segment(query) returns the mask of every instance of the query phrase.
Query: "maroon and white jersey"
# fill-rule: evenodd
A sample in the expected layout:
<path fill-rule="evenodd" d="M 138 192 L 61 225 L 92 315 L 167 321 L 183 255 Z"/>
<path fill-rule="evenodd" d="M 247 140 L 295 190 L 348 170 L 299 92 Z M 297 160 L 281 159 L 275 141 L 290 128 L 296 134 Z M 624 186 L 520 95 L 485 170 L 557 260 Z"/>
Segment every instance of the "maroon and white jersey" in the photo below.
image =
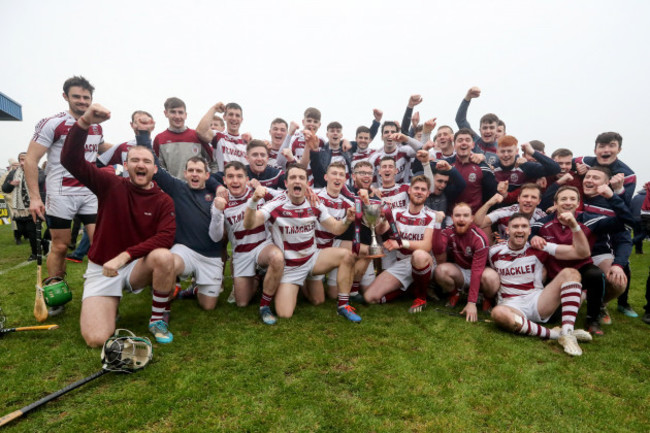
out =
<path fill-rule="evenodd" d="M 381 193 L 382 201 L 389 204 L 390 209 L 404 208 L 408 206 L 409 202 L 408 189 L 409 191 L 409 185 L 401 184 L 396 184 L 392 187 L 386 188 L 380 187 L 379 190 Z"/>
<path fill-rule="evenodd" d="M 129 149 L 137 144 L 136 139 L 131 140 L 111 147 L 105 152 L 98 156 L 98 160 L 105 166 L 110 166 L 118 164 L 124 166 L 127 159 L 127 154 Z M 122 173 L 122 177 L 129 177 L 128 171 L 125 168 Z"/>
<path fill-rule="evenodd" d="M 381 159 L 385 156 L 390 156 L 394 158 L 396 163 L 397 173 L 395 177 L 395 183 L 407 183 L 410 178 L 410 171 L 411 161 L 416 157 L 416 151 L 408 145 L 397 146 L 397 149 L 391 153 L 386 153 L 383 148 L 376 151 L 368 160 L 373 164 L 375 173 L 374 182 L 377 182 L 377 174 L 381 163 Z"/>
<path fill-rule="evenodd" d="M 341 194 L 337 197 L 332 197 L 327 191 L 325 187 L 316 193 L 322 204 L 326 207 L 329 214 L 337 220 L 345 219 L 348 208 L 354 208 L 354 202 L 347 198 Z M 333 241 L 337 236 L 326 230 L 319 222 L 316 227 L 316 238 L 318 250 L 334 246 L 333 245 Z"/>
<path fill-rule="evenodd" d="M 391 209 L 398 231 L 402 240 L 413 241 L 423 241 L 426 229 L 434 229 L 435 217 L 435 213 L 425 206 L 418 213 L 412 214 L 408 208 L 401 208 Z M 408 258 L 413 254 L 413 250 L 401 248 L 397 250 L 397 260 L 402 260 Z"/>
<path fill-rule="evenodd" d="M 326 207 L 322 203 L 313 208 L 306 199 L 299 205 L 294 205 L 285 192 L 270 201 L 264 204 L 260 210 L 264 215 L 265 219 L 270 223 L 270 230 L 274 242 L 283 252 L 285 259 L 285 268 L 299 267 L 307 262 L 317 250 L 315 231 L 317 222 L 322 222 L 330 217 Z"/>
<path fill-rule="evenodd" d="M 292 136 L 290 140 L 290 148 L 296 162 L 300 163 L 301 162 L 305 147 L 305 140 L 304 135 L 302 131 L 298 130 Z M 311 168 L 310 163 L 307 168 L 307 172 L 309 185 L 313 185 L 313 177 Z M 319 148 L 323 148 L 325 144 L 325 141 L 319 137 Z"/>
<path fill-rule="evenodd" d="M 250 252 L 267 239 L 268 235 L 265 225 L 261 225 L 253 229 L 248 230 L 244 228 L 243 224 L 245 211 L 247 207 L 248 200 L 253 196 L 254 192 L 253 188 L 247 187 L 246 193 L 239 197 L 235 197 L 228 191 L 228 201 L 224 210 L 224 218 L 229 240 L 233 248 L 233 256 L 244 253 Z M 258 210 L 267 201 L 271 200 L 273 196 L 267 192 L 266 196 L 258 202 Z"/>
<path fill-rule="evenodd" d="M 495 269 L 500 277 L 501 285 L 498 293 L 500 298 L 508 298 L 527 294 L 534 290 L 541 290 L 544 288 L 543 283 L 543 272 L 544 264 L 547 260 L 549 255 L 554 256 L 557 248 L 557 244 L 551 243 L 547 243 L 543 251 L 531 247 L 528 243 L 521 250 L 512 250 L 506 242 L 491 247 L 489 251 L 489 259 L 491 267 Z"/>
<path fill-rule="evenodd" d="M 508 238 L 506 230 L 510 217 L 515 213 L 519 212 L 519 204 L 515 204 L 507 207 L 500 208 L 492 212 L 487 215 L 491 222 L 498 224 L 498 231 L 499 235 L 502 240 L 507 240 Z M 543 210 L 536 208 L 529 221 L 531 225 L 535 222 L 547 216 L 547 215 Z"/>
<path fill-rule="evenodd" d="M 370 157 L 376 152 L 376 149 L 373 149 L 367 148 L 364 150 L 358 150 L 357 152 L 353 153 L 351 167 L 352 165 L 352 170 L 354 171 L 356 164 L 361 161 L 369 161 Z"/>
<path fill-rule="evenodd" d="M 42 119 L 36 126 L 32 140 L 47 148 L 46 187 L 47 194 L 64 195 L 88 195 L 94 194 L 73 176 L 62 166 L 60 161 L 62 148 L 69 131 L 76 121 L 74 117 L 68 112 L 62 112 L 54 116 Z M 97 158 L 99 145 L 103 143 L 102 127 L 95 124 L 90 126 L 84 148 L 84 160 L 94 163 Z"/>
<path fill-rule="evenodd" d="M 443 155 L 442 151 L 438 149 L 432 148 L 430 149 L 429 150 L 429 156 L 431 160 L 442 160 L 456 156 L 456 153 L 454 149 L 450 155 Z"/>
<path fill-rule="evenodd" d="M 238 161 L 245 165 L 249 163 L 246 159 L 247 152 L 246 149 L 247 146 L 241 135 L 232 135 L 226 131 L 222 132 L 217 131 L 211 142 L 213 149 L 213 159 L 216 161 L 219 172 L 223 172 L 226 164 L 233 161 Z"/>

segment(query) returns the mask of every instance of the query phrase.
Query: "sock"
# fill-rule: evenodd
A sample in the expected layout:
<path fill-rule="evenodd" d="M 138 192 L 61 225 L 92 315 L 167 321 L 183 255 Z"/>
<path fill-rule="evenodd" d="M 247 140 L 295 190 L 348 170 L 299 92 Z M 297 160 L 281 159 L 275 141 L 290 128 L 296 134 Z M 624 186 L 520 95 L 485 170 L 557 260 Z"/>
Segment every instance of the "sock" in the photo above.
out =
<path fill-rule="evenodd" d="M 262 291 L 262 296 L 260 302 L 260 308 L 267 306 L 270 306 L 271 302 L 273 298 L 273 295 L 268 295 L 263 292 Z"/>
<path fill-rule="evenodd" d="M 432 267 L 429 263 L 425 268 L 420 269 L 413 266 L 412 269 L 412 273 L 414 293 L 417 299 L 426 300 L 426 291 L 430 280 Z"/>
<path fill-rule="evenodd" d="M 556 331 L 552 331 L 547 328 L 529 320 L 526 318 L 517 315 L 517 321 L 521 326 L 517 332 L 521 334 L 533 336 L 537 336 L 542 339 L 557 339 L 559 336 Z"/>
<path fill-rule="evenodd" d="M 404 292 L 399 289 L 397 289 L 393 291 L 388 293 L 380 299 L 380 303 L 383 304 L 390 302 L 395 299 L 401 296 Z"/>
<path fill-rule="evenodd" d="M 345 306 L 343 305 L 349 304 L 349 294 L 338 293 L 338 307 Z"/>
<path fill-rule="evenodd" d="M 155 321 L 163 320 L 163 314 L 169 307 L 170 299 L 169 293 L 161 293 L 154 289 L 153 291 L 152 304 L 152 314 L 150 319 L 150 323 L 157 322 Z"/>
<path fill-rule="evenodd" d="M 574 331 L 575 323 L 580 305 L 580 301 L 582 286 L 579 282 L 566 282 L 561 287 L 561 300 L 562 322 L 562 333 L 563 335 Z"/>
<path fill-rule="evenodd" d="M 359 295 L 360 283 L 359 281 L 355 281 L 352 283 L 350 295 Z"/>

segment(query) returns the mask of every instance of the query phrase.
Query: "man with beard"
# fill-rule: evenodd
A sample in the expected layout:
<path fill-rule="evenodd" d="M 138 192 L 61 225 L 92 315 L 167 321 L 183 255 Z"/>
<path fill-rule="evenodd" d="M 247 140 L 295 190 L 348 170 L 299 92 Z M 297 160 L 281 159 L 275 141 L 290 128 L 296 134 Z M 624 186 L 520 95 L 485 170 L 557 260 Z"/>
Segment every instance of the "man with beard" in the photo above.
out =
<path fill-rule="evenodd" d="M 409 309 L 409 313 L 420 313 L 427 304 L 426 299 L 426 292 L 434 267 L 433 257 L 430 252 L 436 218 L 441 221 L 443 215 L 438 215 L 424 206 L 430 187 L 429 181 L 423 176 L 417 176 L 412 179 L 408 194 L 409 198 L 408 207 L 391 209 L 393 219 L 397 228 L 399 240 L 391 239 L 384 240 L 384 247 L 389 251 L 396 251 L 396 261 L 392 263 L 381 273 L 364 293 L 364 297 L 368 303 L 386 303 L 396 298 L 406 291 L 412 283 L 415 299 L 412 305 Z M 377 233 L 382 234 L 389 230 L 389 224 L 387 220 L 377 228 Z"/>
<path fill-rule="evenodd" d="M 244 229 L 251 230 L 263 225 L 268 221 L 274 243 L 282 249 L 285 260 L 285 269 L 276 296 L 276 312 L 279 317 L 290 318 L 294 313 L 299 288 L 309 276 L 325 274 L 338 267 L 337 285 L 339 289 L 337 313 L 351 321 L 360 322 L 361 318 L 354 312 L 354 308 L 349 305 L 349 296 L 352 283 L 355 258 L 351 251 L 341 248 L 330 248 L 318 251 L 315 239 L 316 222 L 320 222 L 326 230 L 336 235 L 341 235 L 354 220 L 354 210 L 348 209 L 346 218 L 339 221 L 332 217 L 322 203 L 314 207 L 306 200 L 307 184 L 307 170 L 298 164 L 287 167 L 286 178 L 286 192 L 263 205 L 261 209 L 257 210 L 258 201 L 266 195 L 266 188 L 259 185 L 248 202 L 244 218 Z M 304 131 L 305 138 L 311 144 L 318 139 L 311 131 Z"/>
<path fill-rule="evenodd" d="M 558 218 L 572 230 L 572 245 L 546 244 L 542 251 L 532 248 L 528 242 L 530 231 L 529 217 L 521 213 L 514 213 L 507 223 L 508 241 L 490 248 L 490 264 L 498 272 L 500 279 L 498 294 L 498 305 L 491 311 L 491 316 L 498 326 L 512 332 L 556 340 L 563 346 L 565 352 L 572 356 L 579 356 L 583 353 L 577 341 L 592 341 L 591 335 L 587 331 L 574 329 L 580 303 L 581 290 L 580 273 L 573 268 L 565 268 L 547 285 L 543 286 L 543 266 L 550 255 L 563 260 L 579 260 L 588 257 L 590 253 L 588 240 L 571 212 L 560 214 Z M 538 323 L 546 323 L 560 305 L 563 317 L 561 330 L 546 328 Z"/>
<path fill-rule="evenodd" d="M 486 236 L 474 222 L 471 209 L 467 203 L 457 203 L 452 210 L 452 225 L 442 230 L 436 230 L 433 241 L 433 252 L 438 263 L 434 276 L 435 280 L 446 293 L 450 293 L 449 306 L 455 306 L 459 299 L 459 290 L 468 289 L 467 304 L 460 313 L 466 315 L 466 321 L 477 322 L 477 305 L 479 290 L 483 291 L 486 298 L 492 299 L 496 293 L 499 278 L 494 270 L 486 267 L 489 244 Z M 453 262 L 447 262 L 447 255 L 451 255 Z"/>
<path fill-rule="evenodd" d="M 110 111 L 94 103 L 70 128 L 61 153 L 61 162 L 66 169 L 97 195 L 99 205 L 97 219 L 97 232 L 88 254 L 89 260 L 85 276 L 80 322 L 81 334 L 90 347 L 101 347 L 114 332 L 118 307 L 124 289 L 137 293 L 150 284 L 153 290 L 152 312 L 148 327 L 158 343 L 170 343 L 174 338 L 163 319 L 174 281 L 174 259 L 169 249 L 173 244 L 176 226 L 173 201 L 151 180 L 157 170 L 152 149 L 141 146 L 134 146 L 128 151 L 126 167 L 129 173 L 129 179 L 117 176 L 109 171 L 100 169 L 84 158 L 89 131 L 93 126 L 110 118 Z"/>

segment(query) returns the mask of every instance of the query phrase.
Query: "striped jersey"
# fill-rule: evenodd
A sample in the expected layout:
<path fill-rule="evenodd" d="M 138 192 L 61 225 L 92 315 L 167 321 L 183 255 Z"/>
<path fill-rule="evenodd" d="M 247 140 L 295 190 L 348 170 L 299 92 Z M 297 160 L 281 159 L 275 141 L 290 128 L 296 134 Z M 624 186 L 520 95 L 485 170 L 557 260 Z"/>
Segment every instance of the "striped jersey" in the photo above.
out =
<path fill-rule="evenodd" d="M 418 213 L 412 214 L 408 208 L 399 208 L 391 209 L 397 229 L 402 240 L 413 241 L 420 241 L 424 240 L 424 236 L 427 229 L 433 229 L 435 221 L 435 213 L 424 206 Z M 397 260 L 402 260 L 408 258 L 412 255 L 413 251 L 409 249 L 401 248 L 397 250 Z"/>
<path fill-rule="evenodd" d="M 246 148 L 247 146 L 241 135 L 234 135 L 230 134 L 226 131 L 222 132 L 217 131 L 211 143 L 214 150 L 213 153 L 213 159 L 216 161 L 219 172 L 224 172 L 224 168 L 227 163 L 234 161 L 238 161 L 247 166 L 246 154 L 247 154 Z"/>
<path fill-rule="evenodd" d="M 54 116 L 42 119 L 36 126 L 32 140 L 47 148 L 46 187 L 47 194 L 66 195 L 88 195 L 93 193 L 66 170 L 60 162 L 63 145 L 71 127 L 75 124 L 76 120 L 69 112 L 62 112 Z M 102 129 L 100 125 L 92 124 L 89 129 L 87 138 L 84 145 L 84 160 L 94 163 L 97 158 L 99 145 L 103 143 Z"/>
<path fill-rule="evenodd" d="M 260 210 L 264 215 L 265 219 L 270 223 L 270 230 L 274 242 L 283 252 L 285 259 L 285 268 L 299 267 L 309 261 L 317 249 L 315 232 L 317 222 L 322 222 L 331 217 L 326 208 L 322 203 L 313 208 L 307 200 L 298 205 L 293 204 L 286 193 L 282 193 L 270 201 L 264 204 Z"/>
<path fill-rule="evenodd" d="M 246 193 L 239 197 L 235 197 L 228 191 L 228 200 L 224 212 L 224 218 L 229 240 L 233 249 L 233 256 L 244 253 L 250 252 L 267 239 L 268 235 L 265 224 L 249 230 L 245 229 L 243 224 L 245 211 L 247 207 L 248 200 L 253 196 L 254 192 L 253 188 L 247 187 Z M 267 201 L 274 197 L 267 191 L 267 195 L 258 202 L 258 209 Z"/>
<path fill-rule="evenodd" d="M 497 209 L 494 211 L 489 213 L 487 216 L 494 225 L 495 222 L 498 226 L 498 231 L 499 235 L 502 240 L 507 240 L 508 238 L 506 230 L 510 217 L 514 214 L 520 211 L 518 203 L 513 205 Z M 536 208 L 529 221 L 531 225 L 535 222 L 547 216 L 547 215 L 543 210 Z"/>
<path fill-rule="evenodd" d="M 348 208 L 354 208 L 354 202 L 340 193 L 337 197 L 333 197 L 327 192 L 326 188 L 322 188 L 317 194 L 322 204 L 327 208 L 329 215 L 333 217 L 337 220 L 345 219 Z M 318 222 L 316 228 L 316 235 L 317 247 L 320 249 L 328 248 L 333 246 L 333 241 L 337 236 L 328 231 Z"/>
<path fill-rule="evenodd" d="M 381 163 L 381 159 L 385 156 L 390 156 L 394 158 L 396 163 L 397 173 L 395 177 L 395 183 L 407 183 L 410 179 L 411 161 L 416 157 L 416 151 L 408 145 L 400 145 L 393 152 L 387 153 L 383 148 L 375 152 L 370 156 L 369 161 L 373 164 L 375 173 L 374 182 L 377 182 L 377 174 Z"/>
<path fill-rule="evenodd" d="M 404 208 L 408 206 L 409 202 L 408 189 L 409 191 L 410 186 L 405 184 L 395 184 L 394 186 L 387 188 L 380 187 L 379 190 L 381 193 L 382 201 L 389 204 L 391 209 Z"/>
<path fill-rule="evenodd" d="M 521 250 L 513 250 L 509 247 L 507 241 L 491 247 L 489 251 L 489 259 L 491 267 L 495 269 L 500 277 L 501 284 L 498 295 L 500 299 L 513 297 L 527 294 L 534 290 L 541 290 L 544 288 L 543 283 L 543 272 L 544 264 L 550 255 L 554 256 L 557 248 L 557 244 L 551 243 L 547 243 L 543 251 L 531 247 L 528 242 Z"/>

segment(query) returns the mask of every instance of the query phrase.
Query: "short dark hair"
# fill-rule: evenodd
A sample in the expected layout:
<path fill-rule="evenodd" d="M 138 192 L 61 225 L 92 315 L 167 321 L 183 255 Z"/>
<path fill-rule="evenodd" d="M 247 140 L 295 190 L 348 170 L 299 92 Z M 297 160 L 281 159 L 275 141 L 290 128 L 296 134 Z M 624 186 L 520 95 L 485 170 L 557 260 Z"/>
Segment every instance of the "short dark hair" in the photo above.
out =
<path fill-rule="evenodd" d="M 533 149 L 541 153 L 544 153 L 545 149 L 545 145 L 542 141 L 536 140 L 530 140 L 529 143 Z"/>
<path fill-rule="evenodd" d="M 394 157 L 386 155 L 387 156 L 383 156 L 380 160 L 380 164 L 385 161 L 392 161 L 395 166 L 396 166 L 396 161 Z"/>
<path fill-rule="evenodd" d="M 506 125 L 504 121 L 500 119 L 499 119 L 497 123 L 497 126 L 503 126 L 504 130 L 504 133 L 506 129 Z"/>
<path fill-rule="evenodd" d="M 330 122 L 327 126 L 327 130 L 334 129 L 342 129 L 342 126 L 339 122 L 335 121 L 334 122 Z"/>
<path fill-rule="evenodd" d="M 611 179 L 612 175 L 612 171 L 607 167 L 601 166 L 591 166 L 593 167 L 589 167 L 588 171 L 597 171 L 601 172 L 606 175 L 606 176 L 608 180 Z"/>
<path fill-rule="evenodd" d="M 170 97 L 165 101 L 164 106 L 165 110 L 167 110 L 175 108 L 182 108 L 186 111 L 186 106 L 184 102 L 184 101 L 179 98 L 175 97 Z"/>
<path fill-rule="evenodd" d="M 239 170 L 244 171 L 245 174 L 247 174 L 246 166 L 242 163 L 239 161 L 232 161 L 228 163 L 227 163 L 224 168 L 224 175 L 228 169 L 232 168 L 236 170 Z"/>
<path fill-rule="evenodd" d="M 596 148 L 599 143 L 604 143 L 602 144 L 609 143 L 614 140 L 619 143 L 619 148 L 622 148 L 622 137 L 619 133 L 615 132 L 605 132 L 598 135 L 595 141 L 595 146 Z"/>
<path fill-rule="evenodd" d="M 188 165 L 190 162 L 197 163 L 203 163 L 205 171 L 209 173 L 209 167 L 208 162 L 204 157 L 197 155 L 190 157 L 186 162 L 185 169 L 187 170 Z"/>
<path fill-rule="evenodd" d="M 524 183 L 520 188 L 520 193 L 518 194 L 521 194 L 521 190 L 522 191 L 526 189 L 533 189 L 537 190 L 540 194 L 540 198 L 541 197 L 542 191 L 541 187 L 536 183 L 532 182 L 527 182 L 529 183 Z"/>
<path fill-rule="evenodd" d="M 454 135 L 454 141 L 456 141 L 457 137 L 461 135 L 468 135 L 473 138 L 473 134 L 471 130 L 467 128 L 460 128 Z"/>
<path fill-rule="evenodd" d="M 239 110 L 243 115 L 243 110 L 241 106 L 238 104 L 234 102 L 229 102 L 225 107 L 225 109 L 224 114 L 228 112 L 230 110 Z"/>
<path fill-rule="evenodd" d="M 557 157 L 566 157 L 568 156 L 573 157 L 573 153 L 570 149 L 564 148 L 561 148 L 557 149 L 552 153 L 551 158 L 553 159 Z"/>
<path fill-rule="evenodd" d="M 246 147 L 246 151 L 248 152 L 252 149 L 256 147 L 262 147 L 266 149 L 268 149 L 266 143 L 263 141 L 258 139 L 254 139 L 250 141 Z"/>
<path fill-rule="evenodd" d="M 530 225 L 530 218 L 525 215 L 521 212 L 515 212 L 515 213 L 511 215 L 508 221 L 508 225 L 510 225 L 510 224 L 513 220 L 522 218 L 526 220 Z"/>
<path fill-rule="evenodd" d="M 496 114 L 492 113 L 487 113 L 481 117 L 480 122 L 481 125 L 485 123 L 497 123 L 498 125 L 499 120 L 498 116 Z"/>
<path fill-rule="evenodd" d="M 89 81 L 82 76 L 73 76 L 65 81 L 63 85 L 63 90 L 66 95 L 68 95 L 69 89 L 74 86 L 80 87 L 84 89 L 89 91 L 92 97 L 95 88 L 89 82 Z"/>
<path fill-rule="evenodd" d="M 288 178 L 290 170 L 293 169 L 299 169 L 307 173 L 307 169 L 301 164 L 296 162 L 292 162 L 294 163 L 287 164 L 286 169 L 286 178 Z"/>
<path fill-rule="evenodd" d="M 361 133 L 366 133 L 370 134 L 371 132 L 369 128 L 365 126 L 360 126 L 356 129 L 356 133 L 355 137 L 359 135 Z"/>
<path fill-rule="evenodd" d="M 275 124 L 281 123 L 284 124 L 288 129 L 288 124 L 284 119 L 277 117 L 279 118 L 275 118 L 271 123 L 271 126 Z"/>
<path fill-rule="evenodd" d="M 382 124 L 381 129 L 382 134 L 387 126 L 392 126 L 396 128 L 397 132 L 399 132 L 399 128 L 396 122 L 392 121 L 386 121 Z"/>

